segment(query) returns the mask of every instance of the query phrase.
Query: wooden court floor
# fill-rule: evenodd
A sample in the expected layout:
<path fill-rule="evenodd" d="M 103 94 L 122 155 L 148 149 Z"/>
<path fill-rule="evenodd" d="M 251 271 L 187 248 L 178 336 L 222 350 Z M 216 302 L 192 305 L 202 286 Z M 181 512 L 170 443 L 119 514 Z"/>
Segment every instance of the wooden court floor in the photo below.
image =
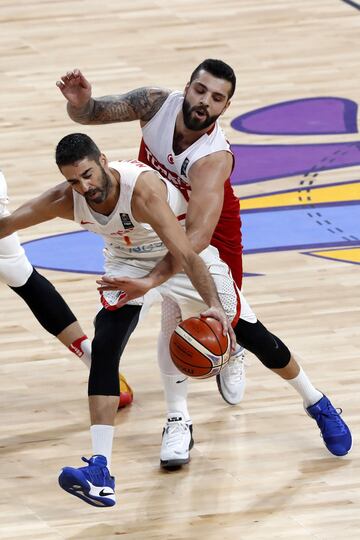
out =
<path fill-rule="evenodd" d="M 228 407 L 217 392 L 215 380 L 192 382 L 188 401 L 194 424 L 195 444 L 190 465 L 172 474 L 159 470 L 159 453 L 165 406 L 156 361 L 156 345 L 160 308 L 156 306 L 132 337 L 121 366 L 135 390 L 135 403 L 118 415 L 112 470 L 116 476 L 118 504 L 112 509 L 94 509 L 62 491 L 57 484 L 58 471 L 65 465 L 79 466 L 80 456 L 90 454 L 85 367 L 52 337 L 43 331 L 27 308 L 5 285 L 1 285 L 0 364 L 1 429 L 0 434 L 0 538 L 6 540 L 114 539 L 145 540 L 235 539 L 244 540 L 345 540 L 359 539 L 360 472 L 359 355 L 359 265 L 305 255 L 301 249 L 244 255 L 245 271 L 262 275 L 245 279 L 245 295 L 260 318 L 297 353 L 316 386 L 328 394 L 343 413 L 354 434 L 353 452 L 343 459 L 336 459 L 326 452 L 314 423 L 306 416 L 296 393 L 249 354 L 247 395 L 239 406 Z M 358 78 L 360 15 L 356 5 L 338 0 L 291 2 L 283 0 L 207 0 L 134 0 L 80 1 L 20 0 L 16 3 L 0 1 L 1 84 L 0 143 L 0 165 L 7 178 L 12 209 L 60 180 L 53 158 L 55 145 L 67 132 L 86 131 L 112 159 L 135 158 L 141 133 L 138 124 L 83 127 L 71 123 L 54 82 L 67 70 L 79 66 L 93 83 L 94 95 L 116 93 L 151 84 L 182 90 L 192 69 L 206 57 L 219 57 L 235 67 L 239 87 L 221 123 L 233 144 L 289 144 L 289 136 L 243 134 L 230 127 L 230 121 L 238 115 L 278 102 L 321 96 L 338 96 L 360 103 Z M 71 305 L 89 336 L 97 303 L 95 275 L 43 270 Z M 58 220 L 21 232 L 21 241 L 77 230 L 74 224 Z M 326 183 L 359 180 L 359 165 L 325 173 Z M 306 137 L 307 144 L 359 141 L 359 133 Z M 264 183 L 236 187 L 239 197 L 264 193 Z M 301 176 L 288 176 L 273 185 L 274 190 L 297 188 Z M 291 143 L 304 144 L 305 136 L 291 136 Z"/>

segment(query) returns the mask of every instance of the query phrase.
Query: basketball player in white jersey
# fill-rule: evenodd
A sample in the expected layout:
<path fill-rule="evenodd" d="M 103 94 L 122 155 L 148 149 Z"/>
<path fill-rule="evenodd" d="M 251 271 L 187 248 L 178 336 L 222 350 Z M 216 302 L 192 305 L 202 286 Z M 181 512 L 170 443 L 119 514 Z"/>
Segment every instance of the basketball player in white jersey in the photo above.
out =
<path fill-rule="evenodd" d="M 239 202 L 232 189 L 229 178 L 233 167 L 233 157 L 228 143 L 218 123 L 218 118 L 228 107 L 235 88 L 235 74 L 229 66 L 219 60 L 207 60 L 195 69 L 183 93 L 160 88 L 141 88 L 122 95 L 107 96 L 95 99 L 91 97 L 91 86 L 78 69 L 68 73 L 56 83 L 68 101 L 68 113 L 73 120 L 85 124 L 98 124 L 139 120 L 143 137 L 139 153 L 139 160 L 151 166 L 178 187 L 189 202 L 186 223 L 187 234 L 195 251 L 199 253 L 211 243 L 219 250 L 220 256 L 229 266 L 239 290 L 242 283 L 242 251 L 240 225 Z M 171 424 L 172 436 L 171 444 L 174 449 L 176 435 L 180 450 L 184 444 L 185 423 L 172 421 L 180 417 L 190 421 L 187 405 L 187 381 L 170 360 L 167 343 L 180 318 L 179 307 L 167 297 L 162 304 L 162 314 L 161 329 L 158 341 L 158 360 L 165 393 L 169 405 L 167 430 Z M 243 348 L 239 346 L 226 366 L 216 378 L 220 393 L 227 403 L 234 405 L 242 400 L 245 388 L 245 369 Z M 130 298 L 146 292 L 146 286 L 153 287 L 162 283 L 169 275 L 163 265 L 154 270 L 146 282 L 127 281 L 123 286 Z"/>
<path fill-rule="evenodd" d="M 201 257 L 194 252 L 177 218 L 183 221 L 186 216 L 186 202 L 180 192 L 151 168 L 138 162 L 112 162 L 110 166 L 93 141 L 85 135 L 73 134 L 64 138 L 57 146 L 57 162 L 67 181 L 46 192 L 0 220 L 0 238 L 12 234 L 17 230 L 58 217 L 75 220 L 85 228 L 101 235 L 105 240 L 105 268 L 109 275 L 128 275 L 140 278 L 149 272 L 169 251 L 173 255 L 169 259 L 175 270 L 184 268 L 194 285 L 184 273 L 178 274 L 158 289 L 161 294 L 182 303 L 181 309 L 184 314 L 198 313 L 209 307 L 205 314 L 217 318 L 222 324 L 225 332 L 229 332 L 235 346 L 235 337 L 221 304 L 214 283 L 206 266 L 211 265 L 215 280 L 219 281 L 219 289 L 229 317 L 236 323 L 240 310 L 240 298 L 227 267 L 219 258 L 215 248 L 207 249 Z M 111 505 L 115 503 L 114 483 L 105 467 L 110 464 L 114 420 L 119 400 L 119 380 L 117 376 L 120 356 L 134 327 L 137 323 L 143 302 L 143 298 L 131 301 L 120 309 L 116 309 L 117 300 L 103 293 L 103 307 L 96 317 L 89 382 L 89 401 L 92 424 L 93 457 L 85 471 L 66 468 L 60 478 L 61 487 L 95 505 Z M 95 481 L 99 467 L 104 471 L 107 484 L 99 486 Z M 185 454 L 187 459 L 191 438 L 191 428 L 187 426 L 189 437 Z M 76 487 L 82 481 L 83 490 Z M 92 490 L 86 490 L 90 481 Z M 246 305 L 243 299 L 243 312 Z"/>
<path fill-rule="evenodd" d="M 17 234 L 13 234 L 0 240 L 0 281 L 14 290 L 26 303 L 43 328 L 53 335 L 73 353 L 81 359 L 89 369 L 91 361 L 91 344 L 73 313 L 63 298 L 49 281 L 35 270 L 26 256 L 25 252 L 19 241 Z M 7 208 L 8 204 L 7 185 L 2 171 L 0 171 L 0 217 L 11 215 Z M 119 407 L 124 407 L 133 401 L 133 393 L 124 376 L 120 374 L 120 385 L 121 389 Z"/>
<path fill-rule="evenodd" d="M 110 471 L 115 416 L 119 392 L 118 371 L 119 359 L 130 335 L 136 326 L 142 305 L 152 298 L 148 291 L 142 298 L 129 300 L 117 284 L 127 280 L 123 276 L 146 281 L 154 268 L 163 264 L 171 266 L 173 274 L 184 268 L 194 285 L 184 273 L 178 273 L 156 288 L 159 293 L 175 302 L 184 317 L 205 309 L 206 305 L 213 307 L 203 313 L 217 318 L 231 335 L 233 347 L 234 334 L 229 324 L 232 320 L 237 338 L 267 366 L 290 383 L 300 395 L 309 416 L 316 420 L 327 448 L 335 456 L 345 455 L 350 451 L 352 440 L 349 429 L 327 397 L 315 388 L 280 339 L 265 328 L 257 318 L 236 286 L 226 264 L 221 261 L 215 248 L 211 246 L 201 253 L 201 258 L 195 253 L 178 221 L 184 221 L 187 208 L 186 201 L 178 190 L 149 167 L 139 162 L 108 162 L 93 141 L 84 134 L 73 134 L 63 138 L 56 148 L 56 163 L 68 182 L 59 185 L 21 207 L 10 216 L 0 219 L 0 238 L 26 227 L 57 217 L 75 220 L 85 228 L 102 235 L 105 240 L 105 269 L 110 278 L 100 279 L 104 306 L 96 316 L 89 384 L 89 400 L 93 456 L 87 462 L 88 466 L 79 468 L 65 467 L 59 477 L 61 488 L 95 506 L 113 506 L 115 502 L 115 483 Z M 181 415 L 168 423 L 162 439 L 170 443 L 173 436 L 172 424 L 181 424 L 184 430 L 183 445 L 180 449 L 175 436 L 175 446 L 166 444 L 162 446 L 162 465 L 171 466 L 187 463 L 192 445 L 192 428 Z M 107 293 L 108 288 L 116 290 L 115 298 Z"/>

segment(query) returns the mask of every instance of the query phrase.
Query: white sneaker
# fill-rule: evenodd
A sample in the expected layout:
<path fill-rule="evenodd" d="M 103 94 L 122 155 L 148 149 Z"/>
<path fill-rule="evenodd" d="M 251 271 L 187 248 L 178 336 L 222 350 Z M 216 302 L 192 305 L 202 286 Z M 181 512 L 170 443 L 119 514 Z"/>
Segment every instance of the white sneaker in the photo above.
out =
<path fill-rule="evenodd" d="M 245 349 L 239 346 L 235 353 L 231 356 L 228 362 L 216 377 L 219 392 L 225 401 L 230 404 L 233 405 L 240 403 L 243 398 L 246 384 L 245 367 Z"/>
<path fill-rule="evenodd" d="M 181 414 L 179 413 L 173 413 L 169 415 L 166 425 L 163 430 L 160 457 L 160 464 L 162 468 L 174 468 L 190 462 L 190 451 L 194 444 L 192 436 L 192 425 L 185 422 Z"/>

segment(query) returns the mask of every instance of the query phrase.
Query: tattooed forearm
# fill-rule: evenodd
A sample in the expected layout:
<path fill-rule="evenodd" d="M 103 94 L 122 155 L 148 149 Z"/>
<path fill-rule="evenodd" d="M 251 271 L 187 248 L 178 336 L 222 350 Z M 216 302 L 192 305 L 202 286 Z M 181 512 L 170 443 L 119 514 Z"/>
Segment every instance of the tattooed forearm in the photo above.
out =
<path fill-rule="evenodd" d="M 71 105 L 69 101 L 67 104 L 67 111 L 70 118 L 74 121 L 81 124 L 87 124 L 91 123 L 92 112 L 94 108 L 94 100 L 91 98 L 85 106 L 81 108 L 76 108 Z"/>
<path fill-rule="evenodd" d="M 143 87 L 121 95 L 112 95 L 94 99 L 90 99 L 86 107 L 77 110 L 68 105 L 68 112 L 70 117 L 75 121 L 84 124 L 102 124 L 116 122 L 123 122 L 135 120 L 149 121 L 161 107 L 171 91 L 158 88 Z"/>

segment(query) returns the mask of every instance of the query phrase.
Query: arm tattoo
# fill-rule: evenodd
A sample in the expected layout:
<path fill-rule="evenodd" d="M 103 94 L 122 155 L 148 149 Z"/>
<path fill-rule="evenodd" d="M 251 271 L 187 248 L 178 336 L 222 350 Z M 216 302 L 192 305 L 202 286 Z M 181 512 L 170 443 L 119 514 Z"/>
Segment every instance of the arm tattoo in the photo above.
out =
<path fill-rule="evenodd" d="M 143 87 L 121 95 L 116 95 L 106 96 L 91 100 L 86 109 L 77 113 L 77 122 L 86 118 L 88 124 L 100 124 L 138 120 L 149 121 L 161 107 L 171 92 L 164 89 L 156 88 Z"/>

